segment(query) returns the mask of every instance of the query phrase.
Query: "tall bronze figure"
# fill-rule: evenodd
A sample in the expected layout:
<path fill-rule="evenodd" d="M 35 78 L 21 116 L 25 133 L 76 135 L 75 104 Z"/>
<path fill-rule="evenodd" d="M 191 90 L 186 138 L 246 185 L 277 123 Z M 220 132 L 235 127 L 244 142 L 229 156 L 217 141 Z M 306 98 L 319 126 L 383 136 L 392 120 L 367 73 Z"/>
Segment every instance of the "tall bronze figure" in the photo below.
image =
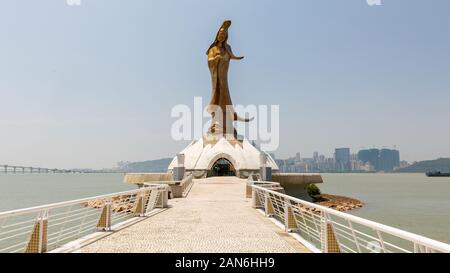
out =
<path fill-rule="evenodd" d="M 240 60 L 244 58 L 235 56 L 227 42 L 228 38 L 228 30 L 231 25 L 231 21 L 228 20 L 223 23 L 218 32 L 214 41 L 209 48 L 206 53 L 208 57 L 208 64 L 212 80 L 212 97 L 207 111 L 212 115 L 213 119 L 209 132 L 215 134 L 232 135 L 236 137 L 237 133 L 233 126 L 233 121 L 242 121 L 247 122 L 252 119 L 244 119 L 238 116 L 233 107 L 228 85 L 228 71 L 230 60 Z"/>

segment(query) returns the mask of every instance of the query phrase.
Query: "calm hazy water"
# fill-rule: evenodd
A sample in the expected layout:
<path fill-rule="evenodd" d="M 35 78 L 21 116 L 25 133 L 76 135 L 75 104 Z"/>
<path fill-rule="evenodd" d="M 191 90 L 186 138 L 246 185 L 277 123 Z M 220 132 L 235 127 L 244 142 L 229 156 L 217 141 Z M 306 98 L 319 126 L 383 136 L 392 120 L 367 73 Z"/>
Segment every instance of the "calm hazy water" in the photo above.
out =
<path fill-rule="evenodd" d="M 352 211 L 350 213 L 372 220 L 426 236 L 435 239 L 450 243 L 450 178 L 431 178 L 427 177 L 423 174 L 323 174 L 324 183 L 319 186 L 324 193 L 328 193 L 353 197 L 360 200 L 366 204 L 363 208 Z"/>
<path fill-rule="evenodd" d="M 353 214 L 369 219 L 450 243 L 450 178 L 429 178 L 422 174 L 323 174 L 324 183 L 319 185 L 322 192 L 357 198 L 365 203 L 365 207 L 351 212 Z M 20 208 L 110 193 L 137 188 L 123 183 L 123 174 L 0 174 L 0 211 Z"/>
<path fill-rule="evenodd" d="M 15 209 L 33 206 L 82 198 L 128 190 L 132 189 L 136 189 L 136 186 L 123 183 L 124 174 L 0 174 L 0 211 Z"/>

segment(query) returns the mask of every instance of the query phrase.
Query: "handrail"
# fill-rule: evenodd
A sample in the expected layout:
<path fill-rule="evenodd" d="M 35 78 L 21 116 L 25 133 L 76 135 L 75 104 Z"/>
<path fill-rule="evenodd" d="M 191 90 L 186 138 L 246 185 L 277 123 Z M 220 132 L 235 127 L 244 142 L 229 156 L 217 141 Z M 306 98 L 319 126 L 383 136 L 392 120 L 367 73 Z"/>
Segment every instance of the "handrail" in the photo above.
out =
<path fill-rule="evenodd" d="M 85 198 L 73 200 L 54 203 L 25 208 L 7 211 L 5 212 L 0 212 L 0 219 L 6 217 L 19 215 L 29 213 L 36 212 L 45 209 L 52 209 L 61 207 L 68 206 L 75 204 L 82 203 L 97 199 L 103 199 L 113 197 L 119 195 L 128 195 L 137 193 L 142 192 L 142 189 L 135 189 L 137 190 L 132 190 L 119 192 L 115 193 L 101 195 Z M 146 184 L 147 188 L 144 189 L 148 190 L 148 187 L 160 190 L 164 189 L 164 185 L 154 184 Z"/>
<path fill-rule="evenodd" d="M 427 247 L 431 250 L 443 252 L 450 252 L 450 245 L 442 242 L 419 235 L 393 227 L 389 226 L 366 219 L 339 211 L 303 200 L 275 191 L 263 186 L 251 185 L 251 186 L 257 193 L 259 192 L 269 196 L 270 199 L 273 196 L 279 198 L 274 198 L 271 202 L 275 201 L 279 203 L 282 199 L 284 205 L 291 205 L 292 202 L 306 207 L 310 209 L 315 209 L 321 212 L 320 220 L 334 224 L 338 227 L 338 223 L 329 218 L 331 216 L 338 217 L 348 222 L 355 223 L 376 231 L 377 232 L 382 232 L 402 239 L 413 243 L 415 248 L 418 245 Z M 358 239 L 355 234 L 351 234 L 355 237 L 354 240 L 357 246 L 358 244 Z M 350 224 L 349 231 L 354 233 L 354 229 Z M 273 185 L 274 183 L 268 181 L 267 185 Z M 379 243 L 384 243 L 381 238 Z M 298 219 L 302 215 L 296 215 Z M 369 237 L 367 233 L 365 237 Z M 316 217 L 315 215 L 310 217 Z"/>
<path fill-rule="evenodd" d="M 167 207 L 167 193 L 169 186 L 158 184 L 148 184 L 143 187 L 135 190 L 131 190 L 50 204 L 15 210 L 0 213 L 0 252 L 17 252 L 40 253 L 54 250 L 70 242 L 84 237 L 98 231 L 108 231 L 115 228 L 119 224 L 137 217 L 146 216 L 155 209 Z"/>

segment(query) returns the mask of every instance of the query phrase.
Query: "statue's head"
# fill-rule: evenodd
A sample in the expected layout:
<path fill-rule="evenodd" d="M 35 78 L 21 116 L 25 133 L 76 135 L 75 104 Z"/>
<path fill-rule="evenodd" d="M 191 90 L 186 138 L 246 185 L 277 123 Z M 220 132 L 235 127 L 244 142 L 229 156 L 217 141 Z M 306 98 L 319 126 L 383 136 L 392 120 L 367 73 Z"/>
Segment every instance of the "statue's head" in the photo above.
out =
<path fill-rule="evenodd" d="M 228 39 L 228 29 L 231 25 L 231 21 L 229 20 L 225 20 L 227 21 L 224 21 L 217 33 L 214 41 L 209 48 L 207 52 L 208 55 L 210 49 L 215 46 L 219 43 L 226 44 Z"/>
<path fill-rule="evenodd" d="M 217 41 L 222 42 L 220 43 L 226 42 L 228 34 L 227 35 L 227 30 L 226 30 L 223 28 L 221 28 L 218 33 L 217 36 Z"/>
<path fill-rule="evenodd" d="M 216 36 L 216 41 L 218 41 L 222 43 L 227 41 L 228 37 L 228 29 L 231 25 L 231 21 L 227 20 L 225 20 L 218 32 Z"/>

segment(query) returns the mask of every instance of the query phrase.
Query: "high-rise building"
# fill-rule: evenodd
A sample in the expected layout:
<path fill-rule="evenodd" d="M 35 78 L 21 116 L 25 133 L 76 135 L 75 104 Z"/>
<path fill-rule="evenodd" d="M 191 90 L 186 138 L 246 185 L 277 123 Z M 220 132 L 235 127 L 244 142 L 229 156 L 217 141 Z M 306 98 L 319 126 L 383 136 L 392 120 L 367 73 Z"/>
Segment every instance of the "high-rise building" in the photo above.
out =
<path fill-rule="evenodd" d="M 335 156 L 336 170 L 339 171 L 343 172 L 344 171 L 350 171 L 351 167 L 350 162 L 350 149 L 348 148 L 336 148 L 335 151 Z"/>
<path fill-rule="evenodd" d="M 397 150 L 385 149 L 381 149 L 379 154 L 380 158 L 380 170 L 383 171 L 389 172 L 400 166 L 400 158 L 399 151 Z"/>
<path fill-rule="evenodd" d="M 350 155 L 350 159 L 351 171 L 361 171 L 361 168 L 363 164 L 362 161 L 358 160 L 358 155 L 353 153 Z"/>
<path fill-rule="evenodd" d="M 326 158 L 324 155 L 319 155 L 319 160 L 318 158 L 319 162 L 320 163 L 321 163 L 325 162 Z"/>
<path fill-rule="evenodd" d="M 300 152 L 298 152 L 297 151 L 296 156 L 295 158 L 297 162 L 300 162 L 301 160 Z"/>
<path fill-rule="evenodd" d="M 379 168 L 379 150 L 377 149 L 369 149 L 365 150 L 360 150 L 358 153 L 358 160 L 362 161 L 364 164 L 368 163 L 376 170 L 380 169 Z"/>
<path fill-rule="evenodd" d="M 384 171 L 388 172 L 392 171 L 400 166 L 400 156 L 398 150 L 384 149 L 378 150 L 380 149 L 369 149 L 367 150 L 360 150 L 358 153 L 358 160 L 362 161 L 365 164 L 370 164 L 375 171 Z"/>
<path fill-rule="evenodd" d="M 318 162 L 319 160 L 319 153 L 318 152 L 314 152 L 313 154 L 313 158 L 314 162 Z"/>

